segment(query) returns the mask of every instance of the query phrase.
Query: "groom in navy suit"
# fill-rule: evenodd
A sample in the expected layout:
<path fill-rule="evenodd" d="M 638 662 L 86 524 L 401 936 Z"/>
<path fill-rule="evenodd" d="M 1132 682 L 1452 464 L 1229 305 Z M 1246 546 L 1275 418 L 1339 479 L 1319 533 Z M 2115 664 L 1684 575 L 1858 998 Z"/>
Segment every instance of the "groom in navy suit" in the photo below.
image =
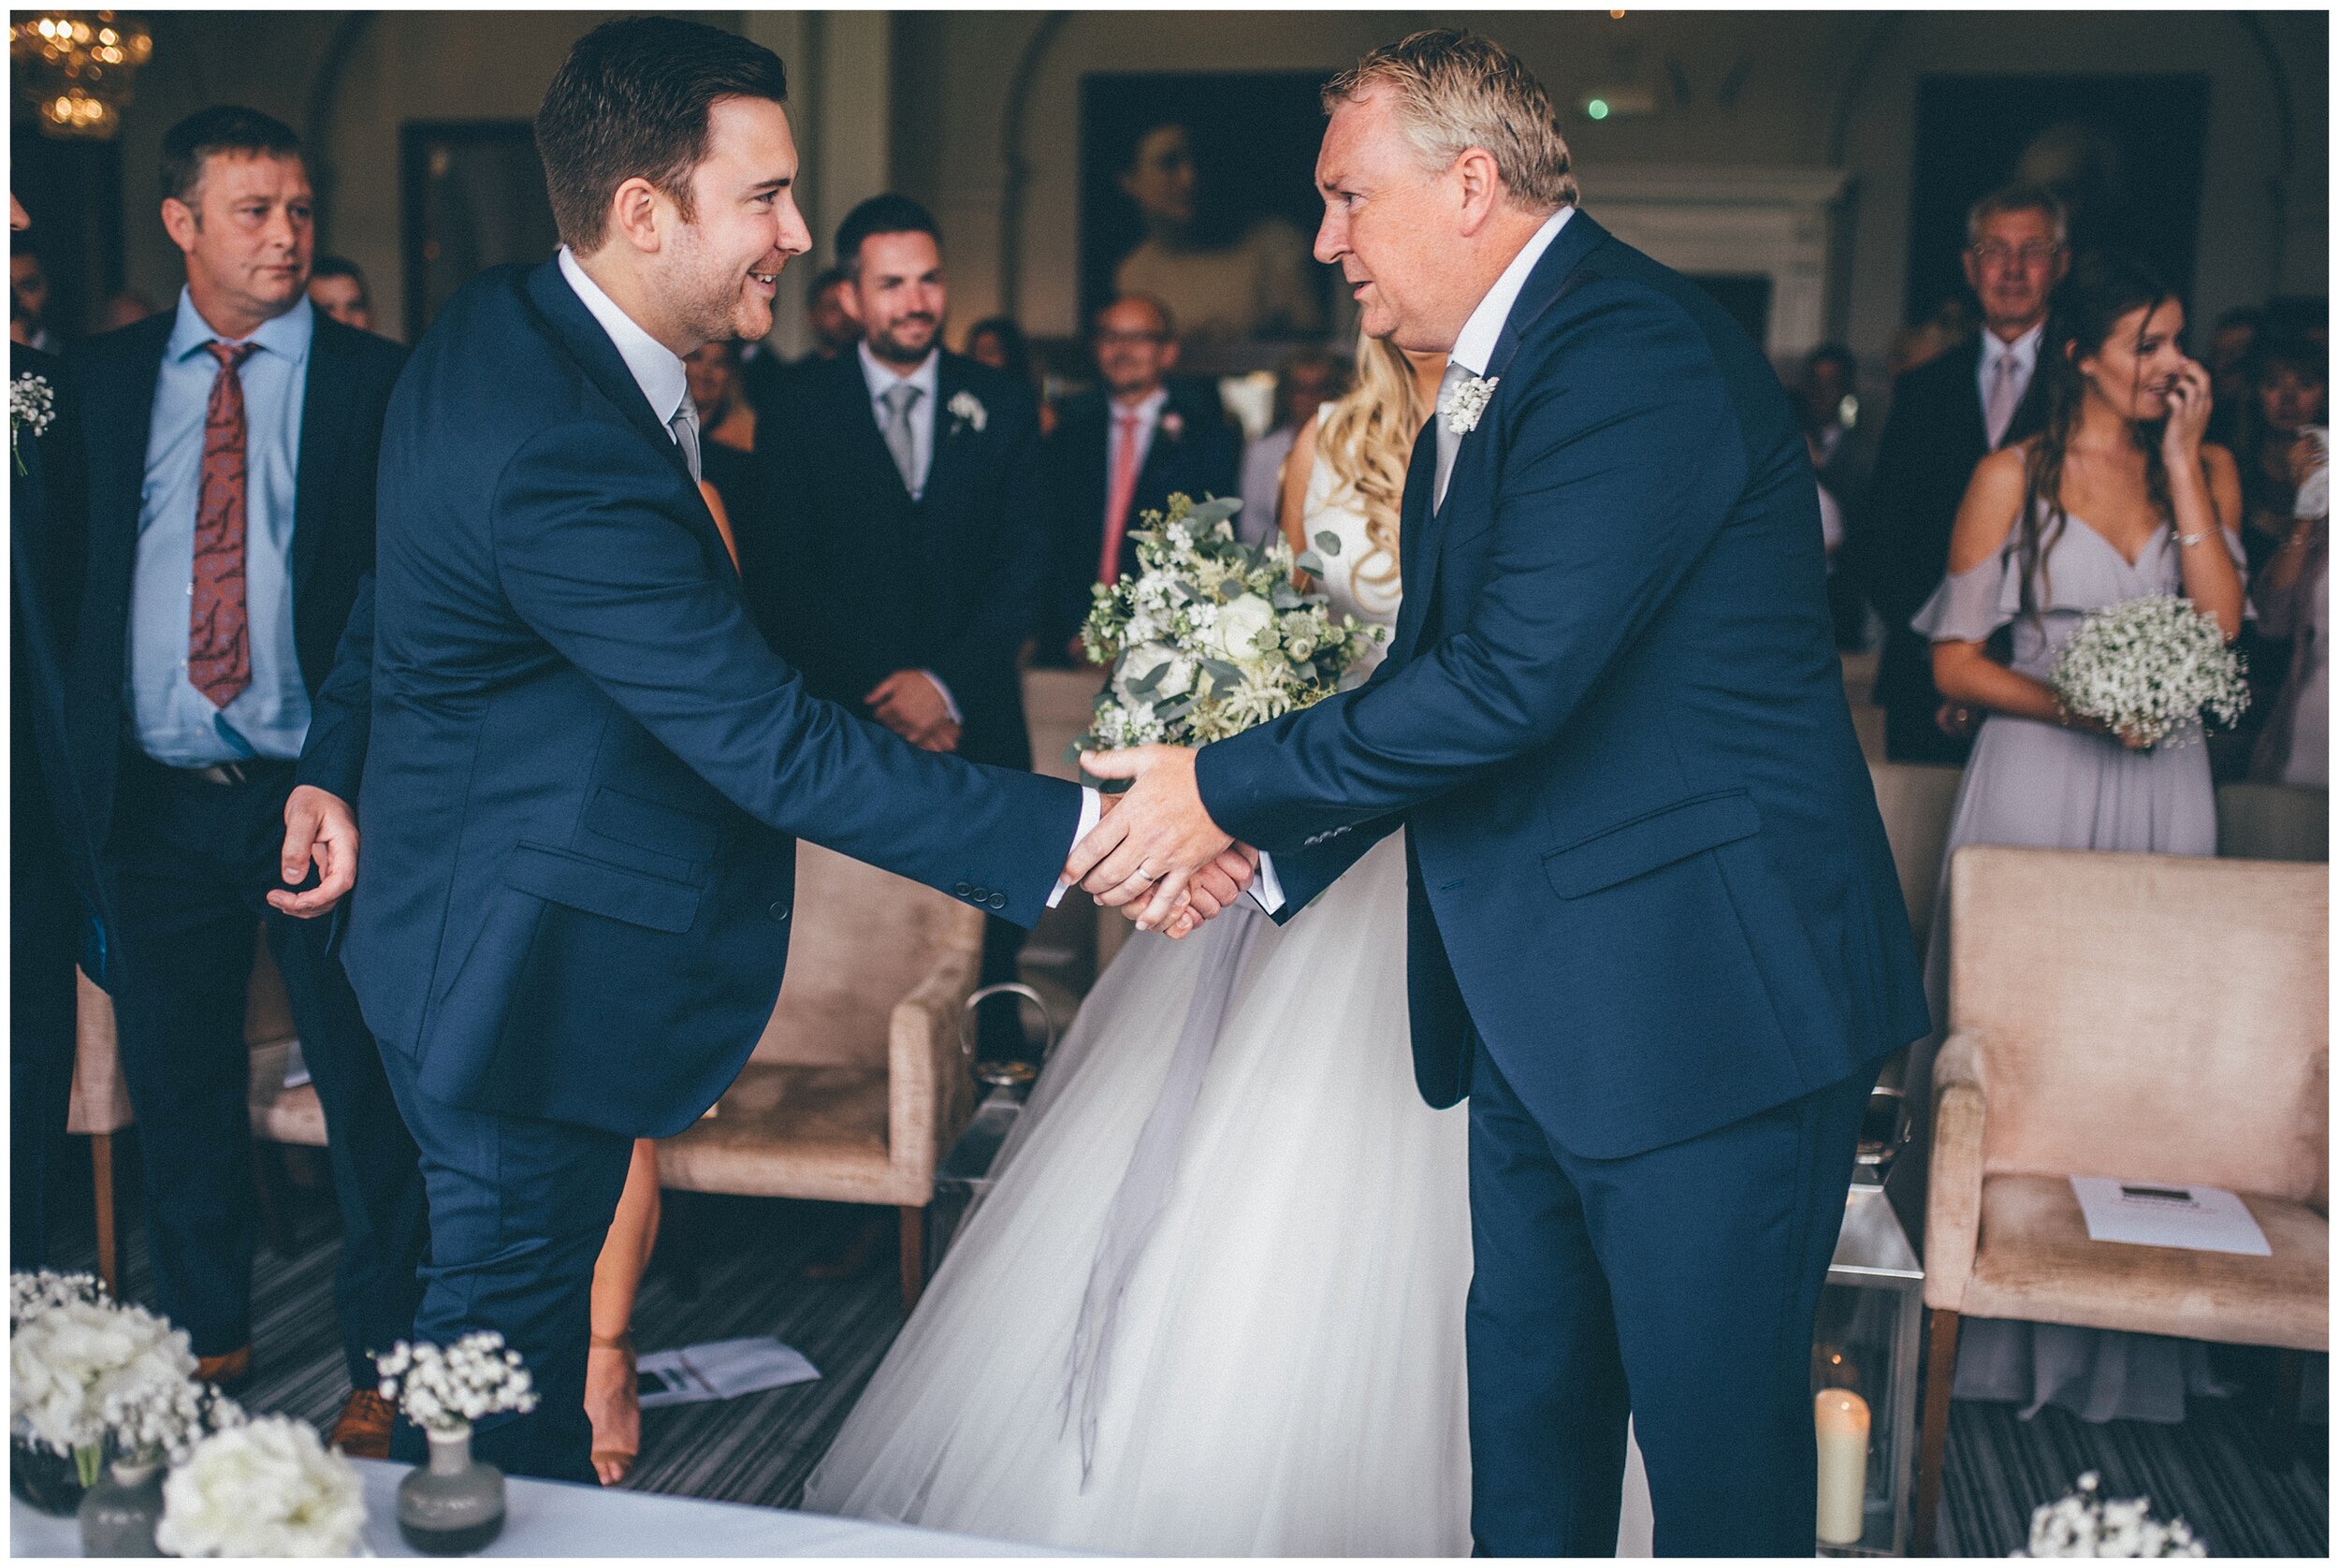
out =
<path fill-rule="evenodd" d="M 1377 51 L 1328 87 L 1318 259 L 1343 266 L 1371 333 L 1449 357 L 1441 414 L 1416 446 L 1402 513 L 1403 605 L 1388 659 L 1366 688 L 1199 751 L 1159 747 L 1091 760 L 1092 771 L 1138 780 L 1072 861 L 1091 891 L 1177 929 L 1222 903 L 1181 876 L 1236 839 L 1272 852 L 1258 878 L 1262 903 L 1296 909 L 1387 832 L 1405 831 L 1410 864 L 1410 1010 L 1418 1083 L 1434 1106 L 1470 1096 L 1475 1273 L 1468 1306 L 1475 1538 L 1489 1555 L 1604 1555 L 1614 1550 L 1629 1413 L 1646 1459 L 1660 1554 L 1810 1554 L 1816 1458 L 1809 1360 L 1816 1302 L 1839 1226 L 1859 1120 L 1881 1059 L 1926 1030 L 1919 967 L 1832 646 L 1814 480 L 1791 406 L 1760 352 L 1698 287 L 1613 239 L 1581 211 L 1547 95 L 1500 45 L 1445 30 Z"/>
<path fill-rule="evenodd" d="M 794 837 L 801 835 L 1028 926 L 1060 892 L 1065 855 L 1097 802 L 1069 784 L 930 753 L 812 696 L 752 623 L 728 550 L 697 488 L 700 434 L 681 360 L 707 341 L 767 332 L 777 271 L 810 242 L 791 192 L 796 167 L 780 60 L 758 45 L 698 23 L 649 16 L 606 23 L 580 42 L 549 88 L 535 128 L 564 248 L 552 263 L 491 270 L 459 291 L 418 346 L 390 401 L 382 448 L 376 594 L 346 641 L 330 693 L 339 718 L 371 709 L 360 805 L 363 863 L 346 912 L 345 960 L 425 1165 L 432 1238 L 417 1335 L 443 1343 L 470 1329 L 497 1329 L 525 1356 L 541 1399 L 533 1414 L 480 1424 L 477 1451 L 508 1471 L 592 1482 L 583 1390 L 590 1278 L 625 1179 L 632 1140 L 687 1128 L 731 1083 L 766 1022 L 782 978 L 794 904 Z"/>

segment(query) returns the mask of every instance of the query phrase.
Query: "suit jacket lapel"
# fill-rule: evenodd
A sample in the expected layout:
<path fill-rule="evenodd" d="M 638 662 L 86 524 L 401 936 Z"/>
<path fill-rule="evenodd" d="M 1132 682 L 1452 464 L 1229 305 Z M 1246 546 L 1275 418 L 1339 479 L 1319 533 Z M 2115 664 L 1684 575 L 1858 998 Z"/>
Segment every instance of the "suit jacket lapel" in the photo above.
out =
<path fill-rule="evenodd" d="M 83 396 L 84 429 L 90 467 L 89 562 L 91 603 L 101 608 L 81 640 L 104 638 L 103 665 L 116 682 L 126 656 L 126 630 L 138 533 L 146 458 L 163 356 L 175 321 L 175 312 L 166 312 L 129 330 L 148 338 L 126 355 L 126 371 L 121 378 L 76 384 Z M 118 701 L 118 690 L 106 694 L 108 703 Z"/>
<path fill-rule="evenodd" d="M 296 603 L 321 554 L 330 504 L 329 482 L 355 402 L 355 385 L 345 343 L 332 323 L 320 312 L 307 366 L 298 460 L 293 543 L 293 579 Z"/>
<path fill-rule="evenodd" d="M 1435 468 L 1434 417 L 1416 439 L 1408 469 L 1401 513 L 1400 569 L 1402 591 L 1399 617 L 1391 646 L 1390 662 L 1399 663 L 1409 658 L 1428 610 L 1428 596 L 1423 586 L 1428 574 L 1423 561 Z"/>
<path fill-rule="evenodd" d="M 1978 381 L 1983 348 L 1978 335 L 1955 351 L 1960 369 L 1956 404 L 1960 423 L 1963 427 L 1961 437 L 1969 450 L 1977 455 L 1975 461 L 1990 451 L 1987 430 L 1986 414 Z"/>
<path fill-rule="evenodd" d="M 951 411 L 951 403 L 959 394 L 969 390 L 962 369 L 955 356 L 946 353 L 941 357 L 938 371 L 931 454 L 921 506 L 926 515 L 938 520 L 950 515 L 948 509 L 966 476 L 979 436 L 970 423 L 964 423 Z"/>
<path fill-rule="evenodd" d="M 851 445 L 854 465 L 867 472 L 871 484 L 893 498 L 896 514 L 906 514 L 913 503 L 879 426 L 876 403 L 870 394 L 856 348 L 838 353 L 828 364 L 834 383 L 828 395 L 845 423 L 845 438 Z"/>

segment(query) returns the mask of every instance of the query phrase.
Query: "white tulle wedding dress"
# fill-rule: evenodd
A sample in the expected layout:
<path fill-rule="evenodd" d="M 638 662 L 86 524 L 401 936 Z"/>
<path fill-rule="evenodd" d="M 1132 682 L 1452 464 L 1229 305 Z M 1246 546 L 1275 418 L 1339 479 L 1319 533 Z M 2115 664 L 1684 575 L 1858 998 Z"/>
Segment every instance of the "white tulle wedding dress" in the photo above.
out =
<path fill-rule="evenodd" d="M 1406 1022 L 1404 853 L 1392 835 L 1283 928 L 1259 933 L 1194 1106 L 1164 1210 L 1123 1297 L 1086 1477 L 1076 1427 L 1066 1422 L 1068 1350 L 1109 1207 L 1158 1096 L 1210 942 L 1228 939 L 1224 918 L 1183 942 L 1135 935 L 1091 992 L 1003 1155 L 999 1180 L 954 1242 L 924 1297 L 807 1485 L 805 1508 L 1080 1550 L 1154 1555 L 1444 1556 L 1471 1551 L 1463 1320 L 1472 1266 L 1465 1109 L 1431 1111 L 1415 1090 Z M 1341 534 L 1325 587 L 1339 609 L 1385 627 L 1396 619 L 1393 561 L 1373 562 L 1361 515 L 1328 501 L 1328 468 L 1319 462 L 1309 490 L 1308 531 Z M 1620 1552 L 1649 1554 L 1647 1488 L 1633 1454 Z"/>

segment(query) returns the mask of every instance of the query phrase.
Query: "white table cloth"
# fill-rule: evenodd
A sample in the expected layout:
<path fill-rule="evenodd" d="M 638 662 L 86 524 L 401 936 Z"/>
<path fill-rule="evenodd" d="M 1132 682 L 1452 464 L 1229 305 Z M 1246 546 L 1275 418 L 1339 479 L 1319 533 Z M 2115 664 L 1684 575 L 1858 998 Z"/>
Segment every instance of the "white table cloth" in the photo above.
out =
<path fill-rule="evenodd" d="M 1002 1557 L 1056 1555 L 1038 1548 L 898 1526 L 792 1511 L 516 1477 L 508 1478 L 505 1530 L 481 1557 Z M 399 1533 L 395 1491 L 409 1467 L 382 1461 L 356 1460 L 366 1492 L 365 1548 L 380 1557 L 414 1557 Z M 42 1515 L 11 1496 L 10 1552 L 17 1557 L 80 1556 L 78 1521 Z"/>

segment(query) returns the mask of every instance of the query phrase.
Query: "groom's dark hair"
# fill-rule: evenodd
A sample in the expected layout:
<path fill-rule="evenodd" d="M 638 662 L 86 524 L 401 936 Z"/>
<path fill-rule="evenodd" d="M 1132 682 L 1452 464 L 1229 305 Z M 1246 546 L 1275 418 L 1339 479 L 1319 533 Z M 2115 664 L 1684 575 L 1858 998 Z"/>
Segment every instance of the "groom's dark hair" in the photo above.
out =
<path fill-rule="evenodd" d="M 616 190 L 629 179 L 641 176 L 674 200 L 686 223 L 696 219 L 690 179 L 707 151 L 709 109 L 719 98 L 742 97 L 786 100 L 786 67 L 773 51 L 735 34 L 675 17 L 645 16 L 604 22 L 578 42 L 548 88 L 533 127 L 559 238 L 579 255 L 596 252 L 603 241 Z"/>

